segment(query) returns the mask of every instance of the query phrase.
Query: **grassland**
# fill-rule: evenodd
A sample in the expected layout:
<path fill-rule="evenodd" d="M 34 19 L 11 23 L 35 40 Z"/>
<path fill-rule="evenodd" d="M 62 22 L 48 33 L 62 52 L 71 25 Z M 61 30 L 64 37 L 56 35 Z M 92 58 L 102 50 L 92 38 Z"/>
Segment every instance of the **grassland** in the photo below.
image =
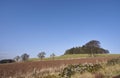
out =
<path fill-rule="evenodd" d="M 70 55 L 72 54 L 68 54 L 66 55 L 56 56 L 55 55 L 54 60 L 64 60 L 74 59 L 87 58 L 91 58 L 90 55 L 86 54 L 74 54 Z M 120 55 L 120 54 L 96 54 L 95 57 L 119 57 Z M 37 61 L 41 59 L 38 58 L 33 58 L 29 59 L 29 61 Z M 53 60 L 52 58 L 48 57 L 46 58 L 44 58 L 43 61 L 46 61 Z"/>

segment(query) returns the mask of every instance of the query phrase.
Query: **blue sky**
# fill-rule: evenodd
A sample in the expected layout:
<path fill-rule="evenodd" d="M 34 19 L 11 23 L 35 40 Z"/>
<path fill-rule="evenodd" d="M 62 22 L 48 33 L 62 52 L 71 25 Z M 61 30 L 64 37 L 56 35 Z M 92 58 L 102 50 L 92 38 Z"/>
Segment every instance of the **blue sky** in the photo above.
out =
<path fill-rule="evenodd" d="M 60 55 L 64 53 L 66 49 L 68 49 L 75 46 L 81 46 L 87 42 L 91 40 L 99 40 L 101 43 L 101 47 L 102 47 L 109 50 L 110 52 L 114 54 L 118 54 L 120 51 L 120 5 L 120 1 L 118 0 L 0 0 L 0 58 L 12 58 L 16 56 L 16 55 L 20 55 L 24 53 L 28 53 L 31 57 L 37 57 L 37 54 L 42 51 L 45 51 L 48 57 L 51 53 L 55 53 L 56 55 Z"/>

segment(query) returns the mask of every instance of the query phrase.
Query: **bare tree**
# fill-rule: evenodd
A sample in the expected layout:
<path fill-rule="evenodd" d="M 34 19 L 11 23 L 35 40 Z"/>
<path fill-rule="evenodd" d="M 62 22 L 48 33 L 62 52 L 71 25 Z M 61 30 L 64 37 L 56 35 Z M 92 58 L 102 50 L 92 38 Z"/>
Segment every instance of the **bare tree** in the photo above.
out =
<path fill-rule="evenodd" d="M 20 60 L 20 56 L 17 56 L 13 59 L 17 62 Z"/>
<path fill-rule="evenodd" d="M 38 58 L 42 59 L 41 60 L 45 57 L 46 53 L 45 52 L 41 52 L 38 54 Z"/>
<path fill-rule="evenodd" d="M 54 60 L 55 54 L 53 53 L 49 56 Z"/>
<path fill-rule="evenodd" d="M 21 56 L 21 60 L 23 61 L 27 61 L 29 59 L 29 55 L 25 53 L 22 55 Z"/>

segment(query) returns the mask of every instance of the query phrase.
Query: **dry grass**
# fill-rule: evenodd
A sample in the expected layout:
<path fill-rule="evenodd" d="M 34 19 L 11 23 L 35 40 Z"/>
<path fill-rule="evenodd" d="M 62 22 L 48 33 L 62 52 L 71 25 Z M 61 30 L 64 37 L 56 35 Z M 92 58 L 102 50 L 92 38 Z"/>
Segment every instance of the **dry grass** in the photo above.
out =
<path fill-rule="evenodd" d="M 87 63 L 85 62 L 90 63 L 92 63 L 106 61 L 111 58 L 101 58 L 95 57 L 97 58 L 89 58 L 77 59 L 65 60 L 61 60 L 47 61 L 41 61 L 29 62 L 19 63 L 5 64 L 1 64 L 0 67 L 0 78 L 3 77 L 3 78 L 16 75 L 21 76 L 22 74 L 26 74 L 34 71 L 35 70 L 40 71 L 44 69 L 49 69 L 53 70 L 50 68 L 54 68 L 52 69 L 57 68 L 58 68 L 62 66 L 63 65 L 76 64 L 83 63 Z"/>
<path fill-rule="evenodd" d="M 70 78 L 94 78 L 94 75 L 88 72 L 82 74 L 78 73 L 77 73 Z"/>
<path fill-rule="evenodd" d="M 105 67 L 98 72 L 98 73 L 102 73 L 100 74 L 104 75 L 105 78 L 111 78 L 117 75 L 120 75 L 120 64 L 117 64 L 113 66 L 103 66 Z"/>
<path fill-rule="evenodd" d="M 104 62 L 110 59 L 111 59 L 111 57 L 109 58 L 98 57 L 94 58 L 86 58 L 78 59 L 66 60 L 62 60 L 46 61 L 42 61 L 30 62 L 20 63 L 6 64 L 0 65 L 0 78 L 59 78 L 58 73 L 59 75 L 59 72 L 63 70 L 63 68 L 67 65 L 72 64 L 87 63 L 85 62 L 89 63 L 93 63 L 97 62 L 99 63 L 104 61 Z M 108 75 L 113 76 L 118 74 L 118 71 L 120 75 L 120 65 L 116 65 L 112 67 L 108 67 L 103 64 L 104 68 L 105 69 L 102 69 L 98 72 L 95 73 L 100 73 L 105 76 L 107 77 L 105 78 L 109 78 Z M 95 75 L 87 72 L 83 74 L 76 73 L 76 74 L 71 77 L 73 78 L 94 78 L 95 76 Z"/>
<path fill-rule="evenodd" d="M 61 78 L 58 76 L 59 72 L 60 72 L 66 67 L 64 64 L 63 66 L 54 68 L 48 68 L 40 70 L 35 69 L 31 72 L 27 72 L 26 74 L 21 73 L 17 73 L 16 75 L 9 77 L 0 77 L 3 78 Z M 104 67 L 95 73 L 92 73 L 86 72 L 82 74 L 78 73 L 74 74 L 71 78 L 111 78 L 120 74 L 120 65 L 118 64 L 117 64 L 113 66 L 108 66 L 104 63 L 102 63 L 103 66 Z"/>
<path fill-rule="evenodd" d="M 17 75 L 6 77 L 2 77 L 5 78 L 57 78 L 60 71 L 61 72 L 65 67 L 65 65 L 61 65 L 63 66 L 53 68 L 49 68 L 38 70 L 35 68 L 33 71 L 25 73 L 26 74 L 20 73 L 15 74 Z"/>
<path fill-rule="evenodd" d="M 78 73 L 77 73 L 71 77 L 74 78 L 113 78 L 115 76 L 120 75 L 120 64 L 117 64 L 112 66 L 108 66 L 104 63 L 102 63 L 103 67 L 103 68 L 98 71 L 97 72 L 93 74 L 93 73 L 86 72 L 82 74 Z"/>

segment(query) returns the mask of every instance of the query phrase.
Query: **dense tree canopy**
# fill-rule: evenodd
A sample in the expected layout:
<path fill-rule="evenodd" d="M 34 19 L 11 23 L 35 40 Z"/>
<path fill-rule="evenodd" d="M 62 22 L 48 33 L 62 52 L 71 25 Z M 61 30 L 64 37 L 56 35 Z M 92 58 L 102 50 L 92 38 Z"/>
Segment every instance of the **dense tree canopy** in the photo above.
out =
<path fill-rule="evenodd" d="M 92 40 L 85 44 L 86 47 L 93 47 L 91 48 L 95 47 L 100 48 L 100 42 L 96 40 Z"/>
<path fill-rule="evenodd" d="M 104 54 L 109 53 L 109 51 L 100 47 L 100 42 L 96 40 L 92 40 L 90 41 L 81 47 L 74 47 L 65 51 L 65 54 L 92 54 L 90 55 L 95 54 Z"/>

